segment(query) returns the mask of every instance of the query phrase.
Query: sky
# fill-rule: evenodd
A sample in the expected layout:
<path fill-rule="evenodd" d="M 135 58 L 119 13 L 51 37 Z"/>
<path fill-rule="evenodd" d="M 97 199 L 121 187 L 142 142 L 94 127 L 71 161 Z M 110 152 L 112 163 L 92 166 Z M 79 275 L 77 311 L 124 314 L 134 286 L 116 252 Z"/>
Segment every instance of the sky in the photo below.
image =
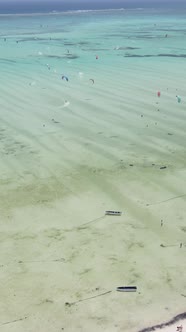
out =
<path fill-rule="evenodd" d="M 141 5 L 152 6 L 150 5 L 160 4 L 164 3 L 168 5 L 179 3 L 185 3 L 186 1 L 186 0 L 0 0 L 0 4 L 12 3 L 16 4 L 17 3 L 28 4 L 35 3 L 33 4 L 38 4 L 57 3 L 63 5 L 71 4 L 78 5 L 87 5 L 91 3 L 94 4 L 94 3 L 107 5 L 113 5 L 113 8 L 116 4 L 120 4 L 124 6 L 127 5 L 127 6 L 131 5 L 131 6 L 135 5 L 139 5 L 139 8 Z"/>
<path fill-rule="evenodd" d="M 0 3 L 19 3 L 21 2 L 25 4 L 28 3 L 42 3 L 57 2 L 61 4 L 66 4 L 71 3 L 78 4 L 78 3 L 82 4 L 86 4 L 90 2 L 95 3 L 105 3 L 113 4 L 113 7 L 115 3 L 128 4 L 142 4 L 146 3 L 148 6 L 148 4 L 161 3 L 168 3 L 166 4 L 181 2 L 185 2 L 186 0 L 0 0 Z"/>

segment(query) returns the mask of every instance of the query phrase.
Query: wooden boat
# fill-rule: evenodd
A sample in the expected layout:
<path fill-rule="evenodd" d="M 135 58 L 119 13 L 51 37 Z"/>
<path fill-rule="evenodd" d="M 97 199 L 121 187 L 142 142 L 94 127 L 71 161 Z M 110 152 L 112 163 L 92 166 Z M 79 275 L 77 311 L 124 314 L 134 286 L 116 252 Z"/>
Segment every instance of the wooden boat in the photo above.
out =
<path fill-rule="evenodd" d="M 112 215 L 121 216 L 122 212 L 118 211 L 105 211 L 105 215 Z"/>
<path fill-rule="evenodd" d="M 120 286 L 122 287 L 117 287 L 117 289 L 116 290 L 120 292 L 136 292 L 137 291 L 137 287 L 135 286 Z"/>

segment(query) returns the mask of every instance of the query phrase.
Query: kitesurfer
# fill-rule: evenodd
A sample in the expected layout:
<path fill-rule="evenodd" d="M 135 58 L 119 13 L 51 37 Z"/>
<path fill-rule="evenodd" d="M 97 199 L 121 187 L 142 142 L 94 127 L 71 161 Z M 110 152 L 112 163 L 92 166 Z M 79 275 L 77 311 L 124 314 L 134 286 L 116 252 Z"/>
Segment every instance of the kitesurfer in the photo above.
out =
<path fill-rule="evenodd" d="M 181 101 L 181 97 L 178 95 L 176 95 L 176 97 L 179 104 Z"/>
<path fill-rule="evenodd" d="M 67 82 L 69 80 L 68 77 L 63 75 L 62 78 L 63 81 L 65 79 Z"/>

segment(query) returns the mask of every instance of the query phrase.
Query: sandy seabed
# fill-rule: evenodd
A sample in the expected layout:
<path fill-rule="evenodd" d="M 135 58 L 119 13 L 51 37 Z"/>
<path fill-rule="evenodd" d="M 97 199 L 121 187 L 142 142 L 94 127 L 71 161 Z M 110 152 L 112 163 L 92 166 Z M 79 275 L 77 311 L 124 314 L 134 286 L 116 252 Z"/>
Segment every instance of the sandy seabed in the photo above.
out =
<path fill-rule="evenodd" d="M 112 71 L 99 74 L 100 68 L 94 72 L 95 84 L 89 82 L 90 74 L 77 75 L 83 69 L 78 67 L 72 82 L 63 82 L 63 92 L 53 74 L 49 80 L 39 76 L 26 79 L 27 83 L 35 81 L 25 87 L 25 78 L 20 79 L 18 84 L 11 89 L 12 83 L 2 87 L 5 96 L 1 104 L 0 145 L 1 150 L 0 181 L 1 188 L 0 197 L 1 228 L 0 237 L 0 270 L 1 274 L 0 293 L 1 300 L 0 313 L 1 332 L 91 331 L 122 331 L 131 332 L 160 330 L 173 331 L 182 323 L 184 332 L 185 316 L 170 325 L 166 324 L 185 310 L 186 293 L 185 264 L 186 241 L 185 236 L 186 163 L 185 128 L 186 114 L 184 97 L 179 105 L 174 94 L 184 95 L 183 67 L 176 67 L 177 80 L 171 81 L 173 73 L 168 71 L 166 62 L 157 75 L 157 66 L 149 63 L 144 67 L 134 67 L 129 64 L 125 74 L 128 79 L 124 81 L 118 70 L 113 81 Z M 116 286 L 137 285 L 137 293 L 120 293 L 116 291 Z M 121 216 L 105 216 L 105 210 L 123 211 Z M 161 90 L 161 98 L 156 97 L 157 87 Z"/>

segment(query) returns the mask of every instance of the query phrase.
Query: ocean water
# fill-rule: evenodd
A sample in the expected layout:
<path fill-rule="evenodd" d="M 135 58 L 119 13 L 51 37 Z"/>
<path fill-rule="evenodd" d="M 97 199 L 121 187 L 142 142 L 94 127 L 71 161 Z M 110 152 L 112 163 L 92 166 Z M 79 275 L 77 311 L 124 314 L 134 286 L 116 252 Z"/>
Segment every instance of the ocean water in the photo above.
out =
<path fill-rule="evenodd" d="M 143 9 L 139 10 L 119 10 L 87 11 L 83 12 L 75 11 L 57 14 L 35 15 L 9 15 L 11 16 L 2 15 L 0 19 L 1 37 L 0 35 L 1 47 L 1 63 L 12 66 L 14 62 L 13 71 L 17 71 L 21 74 L 21 67 L 27 66 L 27 72 L 31 69 L 41 70 L 48 62 L 51 68 L 57 67 L 62 73 L 69 66 L 71 72 L 78 66 L 87 70 L 99 66 L 95 60 L 95 56 L 98 52 L 102 61 L 100 66 L 115 66 L 121 69 L 128 63 L 138 64 L 143 64 L 147 61 L 155 62 L 160 64 L 169 62 L 174 65 L 179 66 L 179 62 L 184 66 L 185 60 L 186 48 L 184 42 L 186 31 L 185 23 L 186 11 L 170 11 L 151 9 Z M 6 72 L 4 65 L 1 70 Z M 71 65 L 68 66 L 68 59 Z"/>
<path fill-rule="evenodd" d="M 185 310 L 185 295 L 181 296 L 185 287 L 185 234 L 186 130 L 186 86 L 185 82 L 186 64 L 186 10 L 168 10 L 160 9 L 71 11 L 62 13 L 9 15 L 0 15 L 0 192 L 1 256 L 0 265 L 2 277 L 0 294 L 3 304 L 0 308 L 1 325 L 8 324 L 15 331 L 53 331 L 127 331 L 135 332 L 157 324 L 164 323 Z M 115 294 L 116 286 L 136 284 L 139 291 L 135 294 Z M 123 211 L 121 217 L 105 219 L 105 210 Z M 181 103 L 177 100 L 176 95 L 181 96 Z M 68 81 L 61 78 L 65 75 Z M 157 96 L 159 90 L 162 96 Z"/>
<path fill-rule="evenodd" d="M 185 90 L 186 50 L 185 38 L 186 34 L 186 28 L 185 24 L 186 12 L 161 9 L 140 9 L 136 10 L 112 10 L 72 11 L 63 13 L 23 15 L 1 15 L 0 20 L 0 43 L 1 97 L 0 102 L 1 126 L 16 127 L 18 132 L 23 120 L 24 132 L 22 136 L 26 139 L 34 134 L 39 137 L 40 126 L 44 126 L 43 121 L 48 121 L 56 115 L 59 119 L 61 114 L 57 113 L 58 108 L 70 105 L 66 126 L 71 123 L 72 128 L 76 128 L 77 132 L 74 141 L 78 139 L 82 128 L 90 128 L 94 121 L 94 108 L 99 114 L 97 127 L 101 127 L 102 117 L 109 119 L 109 109 L 112 104 L 112 110 L 119 118 L 123 116 L 121 109 L 126 106 L 134 114 L 154 105 L 157 92 L 159 88 L 166 97 L 166 109 L 173 106 L 183 108 L 186 96 Z M 41 165 L 48 163 L 46 153 L 48 148 L 40 143 L 40 148 L 46 159 L 41 156 Z M 178 104 L 176 98 L 177 94 L 181 95 L 182 103 Z M 29 116 L 32 120 L 35 115 L 35 124 L 30 127 Z M 69 78 L 68 82 L 62 79 L 63 74 Z M 108 127 L 111 132 L 112 125 L 108 119 Z M 87 119 L 87 124 L 81 123 L 81 119 Z M 32 168 L 31 164 L 29 155 L 28 167 Z M 2 151 L 4 151 L 4 143 L 2 142 Z M 55 159 L 51 155 L 50 162 Z M 12 165 L 16 161 L 11 159 Z M 3 167 L 6 169 L 6 160 Z"/>

